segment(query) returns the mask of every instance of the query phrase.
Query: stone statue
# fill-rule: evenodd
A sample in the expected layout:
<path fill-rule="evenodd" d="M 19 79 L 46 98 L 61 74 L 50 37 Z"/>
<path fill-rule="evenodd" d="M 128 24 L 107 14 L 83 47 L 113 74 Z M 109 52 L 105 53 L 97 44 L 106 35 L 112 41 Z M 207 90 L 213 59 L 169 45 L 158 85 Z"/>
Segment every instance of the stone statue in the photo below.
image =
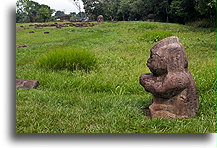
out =
<path fill-rule="evenodd" d="M 150 57 L 147 62 L 148 67 L 152 73 L 145 73 L 140 76 L 140 84 L 144 87 L 146 91 L 153 94 L 153 103 L 149 106 L 150 116 L 153 117 L 157 117 L 170 119 L 175 118 L 186 118 L 195 117 L 198 113 L 199 105 L 197 88 L 190 72 L 188 69 L 188 63 L 186 54 L 183 46 L 179 41 L 178 37 L 173 36 L 164 39 L 158 42 L 151 48 L 151 52 Z"/>
<path fill-rule="evenodd" d="M 97 18 L 97 22 L 101 23 L 105 20 L 104 19 L 103 15 L 99 15 Z"/>

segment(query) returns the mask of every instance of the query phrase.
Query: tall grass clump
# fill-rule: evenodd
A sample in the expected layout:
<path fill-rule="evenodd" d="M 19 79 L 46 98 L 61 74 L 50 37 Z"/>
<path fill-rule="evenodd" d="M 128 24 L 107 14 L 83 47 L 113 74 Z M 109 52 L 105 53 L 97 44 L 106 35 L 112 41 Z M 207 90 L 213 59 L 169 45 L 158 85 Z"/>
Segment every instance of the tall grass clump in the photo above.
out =
<path fill-rule="evenodd" d="M 97 60 L 94 54 L 88 50 L 84 49 L 55 49 L 39 57 L 36 63 L 41 67 L 48 69 L 57 70 L 61 70 L 66 69 L 71 71 L 78 70 L 83 70 L 87 71 L 91 70 L 96 66 L 96 62 Z"/>
<path fill-rule="evenodd" d="M 140 30 L 150 29 L 150 30 L 158 28 L 158 26 L 157 25 L 153 23 L 149 23 L 145 22 L 146 23 L 138 24 L 137 23 L 137 28 Z"/>

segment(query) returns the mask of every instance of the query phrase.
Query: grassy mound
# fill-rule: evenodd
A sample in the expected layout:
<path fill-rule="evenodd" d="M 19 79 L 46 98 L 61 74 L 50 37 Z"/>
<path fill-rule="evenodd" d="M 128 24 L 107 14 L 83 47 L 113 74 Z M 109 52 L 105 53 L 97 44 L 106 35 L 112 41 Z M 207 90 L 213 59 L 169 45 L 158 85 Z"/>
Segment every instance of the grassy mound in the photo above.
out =
<path fill-rule="evenodd" d="M 148 31 L 144 33 L 141 35 L 140 35 L 139 39 L 151 42 L 157 42 L 167 37 L 173 36 L 172 32 L 171 31 L 157 30 L 151 30 L 153 31 Z"/>
<path fill-rule="evenodd" d="M 49 69 L 58 70 L 66 69 L 71 71 L 78 70 L 83 70 L 88 71 L 92 69 L 96 66 L 96 58 L 93 53 L 85 49 L 56 49 L 54 50 L 49 52 L 42 56 L 40 56 L 37 62 L 37 64 L 41 67 Z"/>

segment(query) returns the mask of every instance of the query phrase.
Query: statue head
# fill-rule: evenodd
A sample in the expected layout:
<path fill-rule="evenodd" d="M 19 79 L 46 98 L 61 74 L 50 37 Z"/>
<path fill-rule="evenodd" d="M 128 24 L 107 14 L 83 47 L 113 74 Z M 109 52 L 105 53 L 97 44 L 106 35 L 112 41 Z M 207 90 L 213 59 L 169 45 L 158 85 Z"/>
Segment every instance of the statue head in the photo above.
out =
<path fill-rule="evenodd" d="M 184 71 L 188 66 L 187 59 L 183 45 L 180 43 L 178 38 L 174 36 L 172 36 L 164 39 L 158 42 L 151 48 L 151 52 L 150 57 L 147 62 L 147 65 L 152 73 L 157 76 L 163 75 L 173 71 Z"/>

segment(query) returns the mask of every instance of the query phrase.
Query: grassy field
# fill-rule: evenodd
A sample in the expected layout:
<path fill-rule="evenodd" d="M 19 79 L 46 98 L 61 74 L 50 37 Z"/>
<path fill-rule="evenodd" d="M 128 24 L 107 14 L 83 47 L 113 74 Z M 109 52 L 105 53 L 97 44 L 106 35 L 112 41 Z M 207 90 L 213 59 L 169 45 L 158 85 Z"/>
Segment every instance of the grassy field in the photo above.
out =
<path fill-rule="evenodd" d="M 17 30 L 20 30 L 16 34 L 16 45 L 27 44 L 29 47 L 16 49 L 16 78 L 20 78 L 40 81 L 40 86 L 36 89 L 25 90 L 21 89 L 16 89 L 16 132 L 19 133 L 212 133 L 216 132 L 216 66 L 215 62 L 216 54 L 216 50 L 215 31 L 208 29 L 201 29 L 177 24 L 142 22 L 128 22 L 106 23 L 92 27 L 64 27 L 60 29 L 52 27 L 48 27 L 41 29 L 36 29 L 33 27 L 28 27 L 29 24 L 16 24 Z M 190 119 L 184 119 L 180 120 L 152 119 L 145 116 L 142 108 L 147 107 L 151 104 L 151 94 L 147 93 L 139 83 L 139 76 L 143 73 L 150 72 L 145 64 L 150 54 L 150 49 L 154 43 L 163 38 L 174 35 L 179 37 L 181 42 L 185 47 L 189 63 L 189 69 L 192 73 L 199 91 L 200 111 L 198 117 Z M 96 61 L 95 67 L 89 71 L 83 70 L 68 70 L 67 68 L 58 70 L 46 68 L 38 64 L 41 58 L 51 52 L 61 50 L 87 50 L 94 54 Z M 23 25 L 29 29 L 24 30 L 19 27 Z M 45 31 L 49 31 L 49 34 L 44 34 Z M 33 35 L 28 31 L 34 31 Z"/>

